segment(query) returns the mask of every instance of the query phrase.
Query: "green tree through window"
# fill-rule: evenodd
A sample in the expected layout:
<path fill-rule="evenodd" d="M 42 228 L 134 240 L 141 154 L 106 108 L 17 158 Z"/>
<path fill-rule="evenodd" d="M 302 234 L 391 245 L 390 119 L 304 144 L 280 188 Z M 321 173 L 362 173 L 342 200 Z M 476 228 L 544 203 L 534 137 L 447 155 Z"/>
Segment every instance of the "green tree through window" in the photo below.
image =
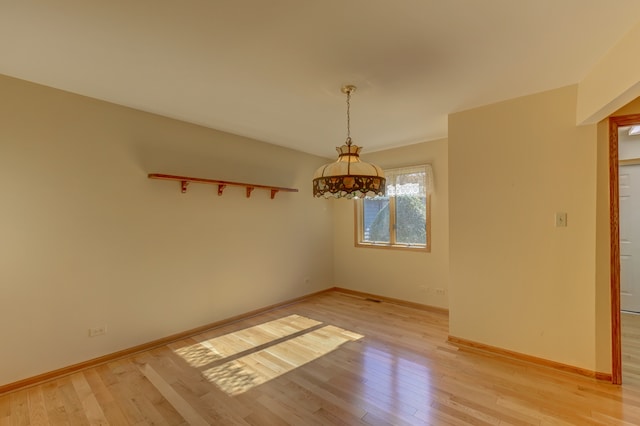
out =
<path fill-rule="evenodd" d="M 424 197 L 398 196 L 396 200 L 396 240 L 408 244 L 426 244 L 426 203 Z M 384 241 L 389 239 L 389 203 L 376 216 L 371 226 L 369 238 L 373 241 Z"/>

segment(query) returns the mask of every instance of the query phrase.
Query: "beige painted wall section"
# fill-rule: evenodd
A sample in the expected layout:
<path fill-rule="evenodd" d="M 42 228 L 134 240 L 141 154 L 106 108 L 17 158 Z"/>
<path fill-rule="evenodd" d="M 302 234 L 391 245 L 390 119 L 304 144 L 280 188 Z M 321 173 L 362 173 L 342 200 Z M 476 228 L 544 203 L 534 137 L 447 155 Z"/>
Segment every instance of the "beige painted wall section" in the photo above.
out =
<path fill-rule="evenodd" d="M 597 124 L 597 190 L 596 213 L 596 325 L 596 371 L 608 373 L 612 371 L 611 297 L 610 270 L 610 214 L 609 191 L 609 159 L 608 120 L 603 120 Z"/>
<path fill-rule="evenodd" d="M 604 58 L 596 64 L 579 84 L 576 118 L 578 124 L 593 124 L 607 117 L 640 95 L 640 75 L 638 71 L 640 67 L 640 22 L 624 36 L 607 54 Z"/>
<path fill-rule="evenodd" d="M 335 281 L 337 286 L 370 293 L 444 308 L 448 308 L 448 297 L 422 290 L 421 285 L 432 289 L 442 288 L 448 291 L 448 245 L 449 241 L 448 208 L 448 156 L 447 139 L 442 139 L 399 148 L 371 153 L 363 155 L 364 160 L 377 164 L 384 168 L 391 168 L 428 163 L 432 165 L 434 174 L 434 190 L 431 198 L 432 230 L 432 249 L 430 253 L 386 249 L 354 247 L 354 200 L 333 200 L 334 207 Z"/>
<path fill-rule="evenodd" d="M 8 383 L 333 286 L 332 212 L 330 205 L 311 197 L 311 175 L 326 160 L 275 146 L 0 76 L 0 276 L 0 385 Z M 248 200 L 241 188 L 228 188 L 220 198 L 214 186 L 191 184 L 187 194 L 180 194 L 179 183 L 146 179 L 149 172 L 183 175 L 300 188 L 300 193 L 280 193 L 271 201 L 267 191 L 256 190 Z M 88 338 L 88 328 L 106 325 L 109 332 L 104 336 Z"/>
<path fill-rule="evenodd" d="M 450 335 L 590 370 L 596 369 L 595 334 L 596 148 L 597 134 L 595 125 L 575 127 L 577 86 L 572 86 L 454 114 L 449 119 L 450 281 Z M 555 212 L 568 212 L 568 228 L 555 228 Z"/>

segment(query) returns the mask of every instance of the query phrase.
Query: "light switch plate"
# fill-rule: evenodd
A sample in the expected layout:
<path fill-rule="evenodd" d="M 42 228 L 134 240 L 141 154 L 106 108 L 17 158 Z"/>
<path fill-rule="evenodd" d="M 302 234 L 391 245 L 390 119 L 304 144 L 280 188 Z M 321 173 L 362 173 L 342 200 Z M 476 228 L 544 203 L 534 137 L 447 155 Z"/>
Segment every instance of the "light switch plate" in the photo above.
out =
<path fill-rule="evenodd" d="M 567 213 L 565 212 L 557 212 L 555 216 L 555 226 L 558 227 L 566 227 L 567 225 Z"/>

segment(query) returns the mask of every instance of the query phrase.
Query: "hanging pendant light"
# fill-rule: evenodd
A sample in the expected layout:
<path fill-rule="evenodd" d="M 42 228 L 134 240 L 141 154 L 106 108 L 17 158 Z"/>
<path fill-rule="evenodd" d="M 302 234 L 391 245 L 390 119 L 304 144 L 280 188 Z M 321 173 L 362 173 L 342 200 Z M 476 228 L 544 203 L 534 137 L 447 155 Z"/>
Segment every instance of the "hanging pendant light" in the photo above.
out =
<path fill-rule="evenodd" d="M 382 169 L 376 165 L 361 161 L 359 157 L 361 147 L 352 144 L 350 133 L 350 104 L 351 94 L 357 89 L 352 84 L 342 87 L 342 92 L 347 95 L 347 136 L 345 144 L 336 148 L 339 154 L 338 159 L 334 162 L 323 166 L 316 170 L 313 179 L 313 197 L 336 198 L 369 198 L 377 196 L 385 196 L 386 182 Z"/>

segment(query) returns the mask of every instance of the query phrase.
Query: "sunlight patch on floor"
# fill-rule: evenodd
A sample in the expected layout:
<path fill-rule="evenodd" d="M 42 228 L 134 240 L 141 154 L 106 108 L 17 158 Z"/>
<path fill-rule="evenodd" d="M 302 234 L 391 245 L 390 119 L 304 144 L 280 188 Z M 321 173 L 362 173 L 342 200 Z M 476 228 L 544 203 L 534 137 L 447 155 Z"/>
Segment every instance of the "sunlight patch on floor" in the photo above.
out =
<path fill-rule="evenodd" d="M 359 340 L 365 336 L 329 325 L 290 339 L 267 348 L 203 371 L 204 377 L 230 395 L 237 395 L 295 369 L 333 351 L 346 342 Z"/>
<path fill-rule="evenodd" d="M 318 321 L 294 314 L 286 317 L 271 321 L 221 336 L 210 339 L 174 350 L 174 352 L 184 359 L 191 366 L 197 368 L 203 367 L 214 362 L 271 342 L 322 324 Z"/>
<path fill-rule="evenodd" d="M 201 370 L 204 377 L 219 388 L 230 395 L 237 395 L 321 357 L 336 349 L 347 342 L 359 340 L 365 336 L 331 325 L 322 326 L 321 322 L 295 314 L 182 347 L 173 349 L 175 353 L 187 362 L 190 366 Z"/>

